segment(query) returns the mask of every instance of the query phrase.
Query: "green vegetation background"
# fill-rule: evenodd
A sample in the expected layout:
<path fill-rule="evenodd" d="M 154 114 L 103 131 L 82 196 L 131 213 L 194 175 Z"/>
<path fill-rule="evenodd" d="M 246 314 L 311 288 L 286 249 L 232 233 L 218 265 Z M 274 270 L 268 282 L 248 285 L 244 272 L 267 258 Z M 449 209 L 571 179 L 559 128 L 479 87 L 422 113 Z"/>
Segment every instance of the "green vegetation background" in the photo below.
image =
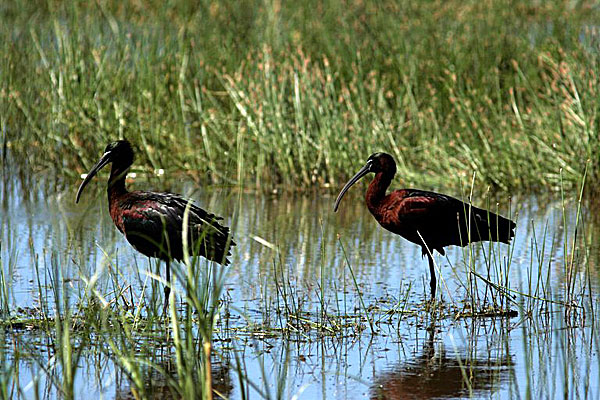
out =
<path fill-rule="evenodd" d="M 592 2 L 581 1 L 455 0 L 424 1 L 316 0 L 293 2 L 273 0 L 189 1 L 140 0 L 54 1 L 3 1 L 0 5 L 0 118 L 2 147 L 30 168 L 71 176 L 82 173 L 96 160 L 107 143 L 120 137 L 129 138 L 138 149 L 137 170 L 165 169 L 169 172 L 184 171 L 202 184 L 237 185 L 267 189 L 283 186 L 292 190 L 341 185 L 373 151 L 388 151 L 397 159 L 401 185 L 422 187 L 455 186 L 469 181 L 474 171 L 480 183 L 499 190 L 546 190 L 577 186 L 587 165 L 589 187 L 597 187 L 600 180 L 600 141 L 598 137 L 600 8 Z"/>

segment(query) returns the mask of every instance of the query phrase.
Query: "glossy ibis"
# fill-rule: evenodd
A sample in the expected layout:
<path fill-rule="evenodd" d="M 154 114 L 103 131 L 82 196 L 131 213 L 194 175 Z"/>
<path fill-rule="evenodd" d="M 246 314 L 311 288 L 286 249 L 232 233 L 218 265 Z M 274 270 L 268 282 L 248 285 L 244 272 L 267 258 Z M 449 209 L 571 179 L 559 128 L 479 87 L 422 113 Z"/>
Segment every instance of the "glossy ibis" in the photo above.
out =
<path fill-rule="evenodd" d="M 217 222 L 222 219 L 190 203 L 190 201 L 178 195 L 164 192 L 138 191 L 128 192 L 125 186 L 125 177 L 134 159 L 134 153 L 131 144 L 126 140 L 120 140 L 109 144 L 100 159 L 92 168 L 80 186 L 76 196 L 76 203 L 79 201 L 82 191 L 100 169 L 112 162 L 111 172 L 108 181 L 108 195 L 109 211 L 114 224 L 136 250 L 149 257 L 156 257 L 166 262 L 165 311 L 168 304 L 170 289 L 170 260 L 182 260 L 184 254 L 182 237 L 183 231 L 184 214 L 188 212 L 187 229 L 187 237 L 190 255 L 200 255 L 224 265 L 229 263 L 226 257 L 230 255 L 230 247 L 235 245 L 230 236 L 229 228 Z"/>
<path fill-rule="evenodd" d="M 388 194 L 386 192 L 396 172 L 396 164 L 391 155 L 384 153 L 375 153 L 370 156 L 364 166 L 348 182 L 339 193 L 333 211 L 337 211 L 340 201 L 349 188 L 361 178 L 372 171 L 376 176 L 369 185 L 366 195 L 366 201 L 368 209 L 382 227 L 422 247 L 422 256 L 428 257 L 431 278 L 430 282 L 431 296 L 435 298 L 436 284 L 433 256 L 434 251 L 445 254 L 444 247 L 450 245 L 465 246 L 471 242 L 484 241 L 493 241 L 508 243 L 513 236 L 516 225 L 513 221 L 483 209 L 478 208 L 450 196 L 428 191 L 413 189 L 395 190 Z"/>

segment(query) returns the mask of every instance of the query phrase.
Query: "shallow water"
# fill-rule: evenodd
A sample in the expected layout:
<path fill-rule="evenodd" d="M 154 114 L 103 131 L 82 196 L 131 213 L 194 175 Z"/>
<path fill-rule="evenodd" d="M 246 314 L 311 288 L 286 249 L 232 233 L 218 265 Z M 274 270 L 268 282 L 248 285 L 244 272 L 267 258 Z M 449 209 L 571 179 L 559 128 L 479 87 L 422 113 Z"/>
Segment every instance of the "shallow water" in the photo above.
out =
<path fill-rule="evenodd" d="M 519 223 L 513 245 L 472 245 L 472 252 L 462 248 L 450 248 L 446 257 L 436 256 L 441 274 L 440 294 L 444 307 L 437 311 L 426 310 L 429 282 L 427 261 L 422 259 L 419 247 L 380 228 L 365 207 L 362 195 L 365 187 L 357 185 L 342 202 L 339 213 L 332 213 L 333 197 L 320 194 L 297 196 L 242 194 L 224 189 L 201 192 L 188 185 L 136 181 L 129 186 L 166 189 L 190 195 L 202 207 L 222 216 L 231 227 L 237 243 L 227 270 L 223 314 L 216 328 L 213 367 L 214 386 L 226 397 L 241 398 L 236 355 L 243 360 L 249 398 L 272 397 L 315 399 L 371 398 L 376 399 L 434 398 L 508 398 L 599 397 L 600 387 L 597 328 L 594 316 L 598 279 L 597 225 L 586 208 L 582 210 L 577 242 L 572 246 L 578 209 L 575 200 L 562 201 L 525 196 L 512 197 L 510 214 Z M 46 180 L 28 177 L 26 181 L 7 174 L 0 184 L 2 221 L 1 264 L 9 286 L 9 309 L 12 315 L 53 309 L 53 268 L 67 282 L 69 303 L 75 307 L 85 291 L 85 280 L 97 273 L 99 292 L 110 293 L 115 282 L 108 278 L 110 268 L 118 269 L 121 283 L 135 294 L 154 281 L 148 275 L 157 265 L 133 250 L 115 228 L 108 214 L 103 177 L 87 189 L 80 204 L 73 203 L 78 181 L 57 190 Z M 51 339 L 26 328 L 6 331 L 5 357 L 17 364 L 11 383 L 23 398 L 57 398 L 59 394 L 50 377 L 61 372 L 54 365 Z M 534 287 L 544 286 L 546 297 L 562 302 L 568 286 L 576 295 L 568 299 L 582 306 L 567 313 L 564 306 L 513 293 L 514 300 L 506 306 L 520 314 L 516 317 L 458 318 L 458 312 L 466 310 L 469 263 L 486 279 L 498 282 L 498 271 L 508 271 L 511 290 L 542 296 Z M 76 398 L 132 398 L 129 381 L 102 346 L 92 340 L 80 360 L 76 378 Z M 481 309 L 498 294 L 481 279 L 475 278 Z M 148 383 L 157 399 L 169 395 L 164 376 L 158 375 Z M 171 369 L 172 359 L 157 349 L 153 362 Z M 508 215 L 509 199 L 500 197 L 490 200 L 491 204 L 499 203 L 501 214 Z M 332 335 L 315 327 L 345 325 Z M 284 311 L 291 307 L 306 319 L 297 321 Z M 489 200 L 476 197 L 474 203 L 483 207 Z M 565 260 L 575 268 L 572 274 L 565 272 Z M 363 317 L 369 313 L 375 334 Z M 283 291 L 294 305 L 285 305 Z M 160 283 L 155 290 L 162 295 Z"/>

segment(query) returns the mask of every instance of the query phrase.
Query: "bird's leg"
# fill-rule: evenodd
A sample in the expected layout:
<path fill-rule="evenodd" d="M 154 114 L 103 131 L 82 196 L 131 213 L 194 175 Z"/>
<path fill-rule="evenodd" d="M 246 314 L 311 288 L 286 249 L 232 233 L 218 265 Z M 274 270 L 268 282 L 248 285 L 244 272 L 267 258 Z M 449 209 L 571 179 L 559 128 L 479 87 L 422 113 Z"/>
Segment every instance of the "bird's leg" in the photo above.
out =
<path fill-rule="evenodd" d="M 430 278 L 430 282 L 431 296 L 432 300 L 435 299 L 436 286 L 436 282 L 435 267 L 433 258 L 432 254 L 429 253 L 431 252 L 427 252 L 428 262 L 429 260 Z"/>
<path fill-rule="evenodd" d="M 171 288 L 170 289 L 171 281 L 170 260 L 166 260 L 166 279 L 167 283 L 165 287 L 164 288 L 164 295 L 165 299 L 164 302 L 163 315 L 166 314 L 167 309 L 168 307 Z"/>

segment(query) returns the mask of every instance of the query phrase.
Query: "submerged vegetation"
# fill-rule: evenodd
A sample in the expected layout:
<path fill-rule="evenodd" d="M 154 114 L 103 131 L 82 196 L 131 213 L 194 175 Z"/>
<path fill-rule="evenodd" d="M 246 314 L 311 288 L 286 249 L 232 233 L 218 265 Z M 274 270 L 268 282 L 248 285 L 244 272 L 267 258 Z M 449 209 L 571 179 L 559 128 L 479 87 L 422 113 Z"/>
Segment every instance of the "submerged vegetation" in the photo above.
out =
<path fill-rule="evenodd" d="M 588 162 L 590 188 L 600 182 L 600 139 L 597 133 L 599 86 L 597 76 L 600 10 L 591 2 L 469 1 L 313 1 L 305 2 L 255 1 L 141 1 L 61 2 L 37 0 L 26 3 L 7 1 L 0 6 L 0 117 L 2 149 L 28 160 L 31 168 L 53 170 L 60 174 L 81 173 L 93 160 L 100 144 L 125 136 L 138 146 L 146 170 L 163 168 L 185 172 L 200 182 L 268 189 L 282 187 L 293 189 L 339 185 L 371 152 L 384 150 L 393 154 L 406 185 L 457 186 L 475 171 L 483 184 L 499 190 L 574 187 Z"/>

